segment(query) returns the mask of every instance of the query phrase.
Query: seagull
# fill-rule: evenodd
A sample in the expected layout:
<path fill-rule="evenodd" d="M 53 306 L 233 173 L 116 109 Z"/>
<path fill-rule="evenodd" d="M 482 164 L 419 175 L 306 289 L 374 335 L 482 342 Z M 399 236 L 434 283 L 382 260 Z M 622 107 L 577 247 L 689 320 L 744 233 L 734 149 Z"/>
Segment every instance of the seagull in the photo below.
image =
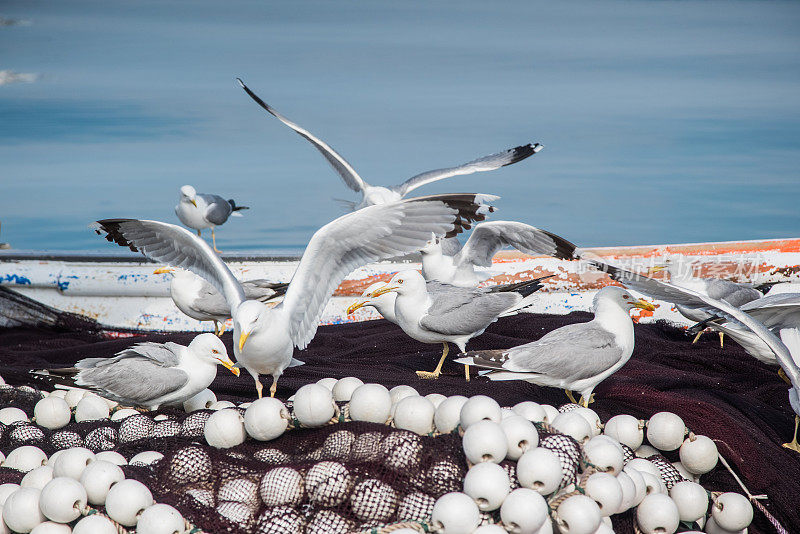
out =
<path fill-rule="evenodd" d="M 241 285 L 218 255 L 199 237 L 180 227 L 162 222 L 131 219 L 110 219 L 98 221 L 96 231 L 107 239 L 141 252 L 150 259 L 190 270 L 203 277 L 223 294 L 232 312 L 234 327 L 234 353 L 239 366 L 243 366 L 253 378 L 260 399 L 263 387 L 258 375 L 269 374 L 274 378 L 269 394 L 274 397 L 278 378 L 289 365 L 301 363 L 292 358 L 294 346 L 303 350 L 315 335 L 320 317 L 329 298 L 347 274 L 365 264 L 417 251 L 427 242 L 432 232 L 437 235 L 455 235 L 474 220 L 482 220 L 494 207 L 483 203 L 498 198 L 488 195 L 452 194 L 417 198 L 369 207 L 343 216 L 325 225 L 312 236 L 282 302 L 273 309 L 261 302 L 246 299 Z"/>
<path fill-rule="evenodd" d="M 155 270 L 153 274 L 172 274 L 170 286 L 170 295 L 177 308 L 188 316 L 199 321 L 214 321 L 214 334 L 221 336 L 225 331 L 225 321 L 231 317 L 230 309 L 224 297 L 209 283 L 201 277 L 187 270 L 168 267 L 163 267 Z M 261 279 L 255 279 L 241 282 L 247 300 L 257 300 L 265 303 L 281 297 L 285 294 L 288 283 L 274 283 Z"/>
<path fill-rule="evenodd" d="M 784 380 L 790 385 L 789 394 L 790 405 L 795 413 L 794 440 L 782 446 L 800 452 L 800 446 L 797 439 L 797 431 L 800 419 L 800 331 L 796 328 L 782 328 L 779 333 L 780 338 L 762 323 L 742 310 L 721 299 L 717 299 L 695 290 L 670 284 L 619 268 L 598 260 L 588 260 L 590 264 L 606 272 L 613 278 L 627 287 L 648 295 L 654 298 L 697 309 L 735 321 L 755 334 L 774 352 L 777 361 L 784 373 Z"/>
<path fill-rule="evenodd" d="M 436 282 L 427 282 L 419 271 L 400 271 L 387 284 L 371 293 L 373 298 L 389 293 L 396 293 L 394 309 L 395 321 L 407 335 L 422 343 L 443 343 L 443 353 L 434 372 L 416 371 L 419 377 L 429 379 L 438 378 L 449 351 L 449 343 L 455 343 L 463 354 L 468 341 L 484 332 L 486 328 L 500 317 L 513 314 L 531 303 L 525 299 L 541 287 L 540 279 L 514 284 L 510 291 L 498 291 L 493 288 L 479 289 L 458 287 Z M 469 369 L 465 368 L 466 377 L 469 381 Z"/>
<path fill-rule="evenodd" d="M 463 248 L 457 238 L 441 239 L 433 239 L 421 250 L 422 260 L 422 271 L 426 280 L 432 280 L 463 287 L 475 287 L 484 280 L 475 270 L 475 266 L 490 267 L 494 256 L 503 246 L 511 246 L 522 252 L 533 255 L 547 255 L 562 259 L 572 259 L 576 249 L 575 245 L 559 236 L 524 223 L 511 221 L 493 221 L 477 224 Z"/>
<path fill-rule="evenodd" d="M 689 289 L 709 296 L 718 300 L 724 300 L 734 306 L 739 307 L 748 302 L 761 298 L 763 294 L 750 283 L 738 283 L 722 279 L 693 277 L 691 266 L 684 266 L 680 263 L 668 260 L 665 264 L 652 267 L 650 272 L 657 272 L 665 269 L 669 275 L 671 284 L 680 287 Z M 685 317 L 696 322 L 702 322 L 712 319 L 714 316 L 702 310 L 676 304 L 676 309 Z M 723 334 L 720 330 L 720 347 L 723 347 Z M 694 339 L 693 343 L 697 342 L 702 332 L 702 329 Z"/>
<path fill-rule="evenodd" d="M 266 103 L 246 86 L 239 77 L 237 80 L 246 93 L 265 110 L 308 141 L 318 150 L 340 176 L 347 187 L 362 195 L 361 202 L 347 202 L 354 211 L 372 205 L 397 201 L 403 198 L 412 191 L 429 183 L 450 177 L 494 170 L 519 162 L 540 151 L 544 146 L 538 143 L 520 146 L 474 160 L 454 167 L 432 170 L 417 175 L 396 186 L 383 187 L 368 184 L 342 156 L 326 143 L 307 130 L 291 121 Z"/>
<path fill-rule="evenodd" d="M 154 411 L 163 405 L 179 405 L 208 387 L 216 377 L 218 364 L 239 376 L 239 370 L 229 358 L 225 346 L 218 337 L 208 332 L 197 336 L 186 346 L 170 342 L 164 343 L 144 342 L 120 351 L 112 358 L 88 358 L 78 361 L 73 368 L 48 370 L 50 374 L 69 380 L 69 385 L 87 388 L 107 398 L 126 406 L 141 406 Z"/>
<path fill-rule="evenodd" d="M 800 293 L 775 293 L 746 303 L 738 308 L 757 320 L 777 335 L 784 329 L 800 327 Z M 715 316 L 710 320 L 701 322 L 689 329 L 691 331 L 707 327 L 725 334 L 732 338 L 752 356 L 760 361 L 772 365 L 777 365 L 777 361 L 773 350 L 756 334 L 750 330 L 742 327 L 740 323 Z"/>
<path fill-rule="evenodd" d="M 239 211 L 249 209 L 247 206 L 237 206 L 233 199 L 226 200 L 222 197 L 212 194 L 197 193 L 194 187 L 190 185 L 183 185 L 180 190 L 181 195 L 179 203 L 175 207 L 175 213 L 184 225 L 197 231 L 197 235 L 201 236 L 202 229 L 211 228 L 212 240 L 214 250 L 219 253 L 215 241 L 215 227 L 224 224 L 230 216 L 242 217 Z"/>
<path fill-rule="evenodd" d="M 566 325 L 548 333 L 538 340 L 508 349 L 472 351 L 455 361 L 491 370 L 485 375 L 492 380 L 523 380 L 542 386 L 563 388 L 571 401 L 576 404 L 572 391 L 579 391 L 581 396 L 577 403 L 586 407 L 594 400 L 592 392 L 597 385 L 623 367 L 631 357 L 634 347 L 634 328 L 629 312 L 633 307 L 652 311 L 656 307 L 642 299 L 636 299 L 625 289 L 614 286 L 607 286 L 598 291 L 593 300 L 594 318 L 589 322 Z"/>

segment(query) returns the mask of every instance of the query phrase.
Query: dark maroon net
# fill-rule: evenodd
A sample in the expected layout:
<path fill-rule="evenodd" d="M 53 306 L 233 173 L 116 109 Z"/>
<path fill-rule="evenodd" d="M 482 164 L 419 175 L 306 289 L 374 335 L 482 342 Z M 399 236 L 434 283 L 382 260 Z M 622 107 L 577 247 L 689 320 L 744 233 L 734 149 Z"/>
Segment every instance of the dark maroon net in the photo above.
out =
<path fill-rule="evenodd" d="M 457 436 L 420 437 L 382 425 L 344 423 L 314 430 L 296 429 L 271 442 L 248 441 L 233 449 L 217 450 L 204 445 L 202 430 L 206 411 L 189 414 L 166 410 L 117 422 L 75 423 L 52 433 L 23 424 L 2 428 L 0 450 L 6 452 L 29 439 L 47 452 L 79 444 L 96 450 L 115 449 L 129 457 L 143 450 L 160 450 L 166 457 L 153 467 L 126 466 L 128 476 L 140 479 L 153 489 L 156 500 L 176 506 L 186 517 L 208 531 L 299 532 L 300 526 L 334 532 L 338 528 L 357 529 L 425 513 L 437 495 L 460 488 L 466 466 Z M 645 419 L 665 409 L 679 414 L 691 430 L 717 439 L 720 451 L 754 494 L 767 494 L 769 498 L 761 503 L 791 532 L 800 531 L 800 455 L 779 446 L 792 438 L 793 413 L 788 403 L 787 386 L 771 368 L 751 358 L 732 342 L 720 350 L 716 336 L 709 335 L 693 346 L 683 331 L 664 324 L 636 325 L 636 349 L 630 363 L 595 390 L 597 401 L 591 406 L 604 420 L 623 412 Z M 476 377 L 466 384 L 461 366 L 448 362 L 439 381 L 420 381 L 413 371 L 434 368 L 440 346 L 419 344 L 385 321 L 322 327 L 307 350 L 294 354 L 308 365 L 288 369 L 279 383 L 278 396 L 285 399 L 301 386 L 324 377 L 354 376 L 388 386 L 410 384 L 423 394 L 433 393 L 469 395 L 488 394 L 505 407 L 527 399 L 559 406 L 567 401 L 562 391 L 519 382 L 492 383 Z M 19 327 L 0 330 L 0 375 L 13 384 L 30 383 L 28 369 L 66 366 L 83 357 L 109 356 L 135 341 L 172 341 L 187 344 L 195 334 L 187 333 L 141 335 L 134 338 L 111 338 L 99 331 L 75 330 L 58 325 L 43 327 Z M 585 312 L 563 316 L 525 314 L 500 320 L 470 344 L 470 349 L 503 348 L 530 341 L 561 325 L 590 319 Z M 263 477 L 274 468 L 290 468 L 308 478 L 308 471 L 324 461 L 337 464 L 317 469 L 311 495 L 306 488 L 298 507 L 274 500 L 266 507 L 261 490 Z M 253 400 L 256 392 L 251 380 L 221 370 L 212 388 L 219 397 L 236 401 Z M 720 466 L 702 478 L 703 485 L 713 491 L 741 491 L 731 475 Z M 0 389 L 0 404 L 17 406 L 31 413 L 37 392 L 20 393 L 18 388 Z M 774 532 L 764 515 L 757 511 L 750 532 Z M 632 532 L 631 512 L 614 518 L 616 531 Z M 562 453 L 569 462 L 569 439 L 542 434 L 542 441 L 564 441 Z M 291 471 L 273 472 L 274 484 L 291 484 Z M 414 465 L 389 465 L 403 460 L 402 447 L 413 449 Z M 0 481 L 18 481 L 19 475 L 0 468 Z M 347 495 L 335 505 L 340 495 L 328 495 L 344 485 Z M 231 333 L 222 337 L 232 355 Z M 677 461 L 677 453 L 669 453 L 666 460 Z M 406 438 L 419 443 L 420 447 L 402 441 Z M 385 444 L 397 442 L 398 451 Z M 353 509 L 354 498 L 362 508 Z M 168 417 L 156 422 L 158 414 Z"/>

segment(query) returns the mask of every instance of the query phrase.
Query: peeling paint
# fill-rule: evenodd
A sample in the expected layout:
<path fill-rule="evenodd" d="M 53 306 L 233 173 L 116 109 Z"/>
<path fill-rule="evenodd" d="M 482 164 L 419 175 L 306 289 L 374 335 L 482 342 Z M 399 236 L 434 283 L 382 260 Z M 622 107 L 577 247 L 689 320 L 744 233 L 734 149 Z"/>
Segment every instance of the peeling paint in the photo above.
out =
<path fill-rule="evenodd" d="M 17 285 L 31 285 L 31 280 L 27 277 L 15 274 L 7 274 L 0 279 L 0 283 L 9 283 Z"/>

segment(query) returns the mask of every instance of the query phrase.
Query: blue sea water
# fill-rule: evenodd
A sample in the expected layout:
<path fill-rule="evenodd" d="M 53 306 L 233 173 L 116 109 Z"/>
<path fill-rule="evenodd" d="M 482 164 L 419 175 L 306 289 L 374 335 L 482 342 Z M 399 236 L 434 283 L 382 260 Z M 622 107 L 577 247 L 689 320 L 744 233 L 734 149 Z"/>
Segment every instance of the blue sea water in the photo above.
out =
<path fill-rule="evenodd" d="M 19 249 L 115 250 L 87 228 L 92 220 L 109 217 L 135 217 L 178 222 L 173 211 L 181 184 L 235 199 L 252 209 L 218 230 L 222 250 L 301 250 L 315 229 L 344 212 L 334 198 L 356 199 L 311 145 L 259 109 L 234 82 L 237 75 L 274 107 L 332 144 L 372 184 L 394 184 L 427 169 L 449 166 L 526 142 L 542 142 L 546 149 L 530 159 L 495 172 L 456 178 L 419 189 L 418 193 L 473 191 L 500 194 L 498 218 L 519 220 L 554 231 L 582 245 L 646 244 L 800 236 L 800 3 L 749 1 L 406 2 L 142 1 L 135 2 L 6 0 L 0 6 L 0 18 L 22 20 L 26 24 L 0 26 L 0 70 L 37 74 L 35 82 L 0 84 L 0 239 Z"/>

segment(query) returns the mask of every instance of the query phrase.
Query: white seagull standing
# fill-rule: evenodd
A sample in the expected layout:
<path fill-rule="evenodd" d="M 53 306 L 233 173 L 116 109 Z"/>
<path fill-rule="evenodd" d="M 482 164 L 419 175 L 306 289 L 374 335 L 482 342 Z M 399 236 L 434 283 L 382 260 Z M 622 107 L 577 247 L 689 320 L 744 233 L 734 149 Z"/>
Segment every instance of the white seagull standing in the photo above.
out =
<path fill-rule="evenodd" d="M 486 328 L 500 317 L 513 314 L 531 303 L 525 299 L 541 287 L 540 279 L 510 285 L 506 291 L 499 291 L 494 288 L 462 288 L 436 282 L 427 282 L 419 272 L 411 270 L 398 272 L 387 284 L 371 293 L 373 299 L 392 292 L 397 294 L 394 307 L 395 322 L 407 335 L 423 343 L 443 343 L 443 353 L 434 372 L 417 371 L 417 375 L 423 378 L 438 379 L 449 350 L 449 343 L 454 343 L 463 354 L 468 341 L 484 332 Z M 469 380 L 469 370 L 465 368 L 466 379 Z"/>
<path fill-rule="evenodd" d="M 420 251 L 422 256 L 422 271 L 426 280 L 435 280 L 440 282 L 463 287 L 475 287 L 486 278 L 475 271 L 475 267 L 491 267 L 494 255 L 504 246 L 511 246 L 524 253 L 534 255 L 547 255 L 562 259 L 572 259 L 576 246 L 559 236 L 524 223 L 511 221 L 492 221 L 477 224 L 463 248 L 457 238 L 433 239 Z"/>
<path fill-rule="evenodd" d="M 347 187 L 363 196 L 359 203 L 351 202 L 351 208 L 355 210 L 377 204 L 398 201 L 417 188 L 432 182 L 455 176 L 495 170 L 521 161 L 541 150 L 543 146 L 538 143 L 520 146 L 481 158 L 453 167 L 428 171 L 417 175 L 398 185 L 388 187 L 369 185 L 344 158 L 329 145 L 305 129 L 283 116 L 254 93 L 240 79 L 236 79 L 248 95 L 265 110 L 308 141 L 317 149 L 340 176 Z"/>
<path fill-rule="evenodd" d="M 312 236 L 281 304 L 272 308 L 258 301 L 246 300 L 242 286 L 219 256 L 199 237 L 178 226 L 160 222 L 129 219 L 110 219 L 97 222 L 99 234 L 105 231 L 107 239 L 139 251 L 153 260 L 190 270 L 205 278 L 224 295 L 232 312 L 234 327 L 234 351 L 238 364 L 244 367 L 253 378 L 260 398 L 263 388 L 258 375 L 267 374 L 274 376 L 270 392 L 274 397 L 278 378 L 293 361 L 293 347 L 304 349 L 314 336 L 325 305 L 336 288 L 352 270 L 368 263 L 418 251 L 430 237 L 431 232 L 440 235 L 459 233 L 471 220 L 480 220 L 493 208 L 482 202 L 496 196 L 456 194 L 419 198 L 373 206 L 343 216 L 325 225 Z"/>
<path fill-rule="evenodd" d="M 154 274 L 171 274 L 170 291 L 171 298 L 178 309 L 188 316 L 199 321 L 214 321 L 214 334 L 221 336 L 225 331 L 225 321 L 231 317 L 231 311 L 226 300 L 211 284 L 201 277 L 187 270 L 167 267 L 155 269 Z M 257 300 L 265 303 L 281 297 L 285 294 L 288 283 L 275 283 L 260 279 L 241 281 L 246 300 Z"/>
<path fill-rule="evenodd" d="M 212 194 L 197 193 L 194 187 L 190 185 L 183 185 L 180 190 L 181 196 L 179 202 L 175 207 L 175 213 L 184 225 L 195 230 L 200 237 L 202 229 L 211 228 L 213 249 L 218 252 L 215 241 L 215 227 L 224 224 L 230 216 L 242 217 L 239 211 L 249 209 L 247 206 L 237 206 L 233 199 L 227 200 L 220 196 Z"/>
<path fill-rule="evenodd" d="M 207 333 L 196 336 L 187 347 L 171 342 L 164 343 L 142 342 L 122 351 L 110 358 L 89 358 L 78 361 L 73 368 L 48 370 L 51 375 L 69 377 L 73 385 L 87 388 L 107 398 L 126 406 L 142 406 L 154 411 L 163 405 L 181 404 L 209 386 L 217 375 L 217 365 L 222 365 L 238 376 L 240 372 L 229 358 L 225 346 L 217 336 Z"/>
<path fill-rule="evenodd" d="M 607 286 L 598 291 L 593 301 L 594 318 L 589 322 L 566 325 L 548 333 L 536 341 L 507 349 L 472 351 L 455 361 L 491 370 L 485 375 L 492 380 L 523 380 L 542 386 L 563 388 L 572 402 L 576 403 L 571 391 L 578 391 L 581 397 L 577 403 L 586 406 L 593 401 L 592 392 L 597 385 L 623 367 L 631 357 L 634 347 L 634 330 L 629 311 L 635 307 L 652 311 L 656 307 L 641 299 L 636 299 L 625 289 L 614 286 Z"/>

